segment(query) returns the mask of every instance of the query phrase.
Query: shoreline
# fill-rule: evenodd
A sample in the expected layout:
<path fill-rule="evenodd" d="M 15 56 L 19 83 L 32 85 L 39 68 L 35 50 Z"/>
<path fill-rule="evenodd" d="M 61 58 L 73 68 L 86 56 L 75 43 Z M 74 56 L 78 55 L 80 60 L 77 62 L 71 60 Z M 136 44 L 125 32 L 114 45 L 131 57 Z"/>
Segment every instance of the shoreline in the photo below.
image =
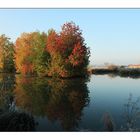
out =
<path fill-rule="evenodd" d="M 0 74 L 10 74 L 21 75 L 25 77 L 32 77 L 47 78 L 61 79 L 66 80 L 64 79 L 68 80 L 66 79 L 72 79 L 83 78 L 81 79 L 85 78 L 84 79 L 88 78 L 92 75 L 98 75 L 113 74 L 114 76 L 127 77 L 136 78 L 140 78 L 140 68 L 136 69 L 135 68 L 133 69 L 127 69 L 123 68 L 111 69 L 107 68 L 107 69 L 98 68 L 94 68 L 94 69 L 87 70 L 87 74 L 85 75 L 77 75 L 69 77 L 56 77 L 45 75 L 22 75 L 22 74 L 18 72 L 10 73 L 4 72 L 0 72 Z"/>
<path fill-rule="evenodd" d="M 96 69 L 92 69 L 89 71 L 90 75 L 92 74 L 97 75 L 112 74 L 116 75 L 117 76 L 125 77 L 140 78 L 140 68 L 136 69 L 136 68 L 133 69 L 129 68 L 125 69 L 127 68 L 123 68 L 109 69 L 98 69 L 94 68 Z"/>

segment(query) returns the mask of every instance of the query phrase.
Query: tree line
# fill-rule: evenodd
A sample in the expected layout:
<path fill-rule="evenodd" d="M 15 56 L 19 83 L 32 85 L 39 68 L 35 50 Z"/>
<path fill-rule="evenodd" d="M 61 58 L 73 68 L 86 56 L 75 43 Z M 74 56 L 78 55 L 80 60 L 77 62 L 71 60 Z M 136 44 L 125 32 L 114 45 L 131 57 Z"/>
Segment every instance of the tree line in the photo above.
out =
<path fill-rule="evenodd" d="M 79 27 L 73 22 L 68 22 L 64 24 L 63 24 L 60 32 L 55 32 L 57 31 L 53 29 L 49 29 L 47 33 L 43 32 L 38 32 L 22 33 L 20 37 L 19 36 L 15 42 L 16 43 L 11 42 L 9 38 L 4 35 L 0 35 L 0 72 L 10 72 L 8 73 L 15 72 L 20 73 L 26 75 L 39 75 L 57 77 L 65 77 L 82 76 L 86 74 L 87 72 L 87 67 L 89 63 L 90 50 L 88 48 L 82 35 L 82 32 Z"/>

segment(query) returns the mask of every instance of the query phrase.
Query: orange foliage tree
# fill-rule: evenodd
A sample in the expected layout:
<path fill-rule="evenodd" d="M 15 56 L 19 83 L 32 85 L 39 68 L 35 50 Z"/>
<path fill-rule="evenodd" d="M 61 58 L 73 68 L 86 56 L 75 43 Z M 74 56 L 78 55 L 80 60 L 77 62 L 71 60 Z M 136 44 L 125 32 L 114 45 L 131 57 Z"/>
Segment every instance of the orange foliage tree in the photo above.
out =
<path fill-rule="evenodd" d="M 43 62 L 43 56 L 47 54 L 44 54 L 48 52 L 44 51 L 46 45 L 47 35 L 44 33 L 37 32 L 33 32 L 31 33 L 24 33 L 17 39 L 15 44 L 16 48 L 16 54 L 15 54 L 17 70 L 18 71 L 24 74 L 36 74 L 42 70 L 45 66 L 43 65 L 48 61 L 46 60 L 45 60 L 46 62 L 44 64 Z"/>

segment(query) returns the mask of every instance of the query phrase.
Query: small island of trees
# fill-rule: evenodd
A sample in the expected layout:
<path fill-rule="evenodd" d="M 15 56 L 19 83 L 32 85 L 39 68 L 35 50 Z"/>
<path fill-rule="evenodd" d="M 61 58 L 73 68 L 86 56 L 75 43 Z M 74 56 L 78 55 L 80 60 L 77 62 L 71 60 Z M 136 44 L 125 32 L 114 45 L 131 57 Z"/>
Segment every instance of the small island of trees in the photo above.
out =
<path fill-rule="evenodd" d="M 62 27 L 60 32 L 56 32 L 54 29 L 50 29 L 47 33 L 43 32 L 22 33 L 20 37 L 18 37 L 15 43 L 12 43 L 9 38 L 4 35 L 0 35 L 0 71 L 2 72 L 6 72 L 10 73 L 15 72 L 20 73 L 24 75 L 38 75 L 54 77 L 59 77 L 63 78 L 85 76 L 87 75 L 87 67 L 89 63 L 89 59 L 90 53 L 89 49 L 85 43 L 84 39 L 82 35 L 82 32 L 79 27 L 72 22 L 66 22 Z"/>

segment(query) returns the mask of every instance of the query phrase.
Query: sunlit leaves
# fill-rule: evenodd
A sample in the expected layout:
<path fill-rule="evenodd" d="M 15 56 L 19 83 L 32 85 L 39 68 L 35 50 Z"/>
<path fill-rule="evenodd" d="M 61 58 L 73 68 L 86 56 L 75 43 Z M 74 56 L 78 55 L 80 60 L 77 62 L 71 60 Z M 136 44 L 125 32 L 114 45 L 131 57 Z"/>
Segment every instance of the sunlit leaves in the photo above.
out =
<path fill-rule="evenodd" d="M 63 77 L 82 76 L 86 74 L 86 69 L 89 62 L 89 50 L 84 42 L 84 38 L 82 36 L 82 32 L 79 27 L 79 26 L 74 25 L 76 24 L 72 22 L 68 22 L 63 25 L 60 32 L 56 32 L 54 29 L 50 29 L 47 34 L 38 32 L 27 33 L 23 33 L 16 41 L 16 53 L 15 58 L 16 56 L 16 61 L 17 71 L 18 71 L 24 74 L 41 74 L 49 76 Z"/>
<path fill-rule="evenodd" d="M 89 62 L 89 50 L 84 42 L 84 38 L 82 37 L 82 33 L 78 25 L 77 27 L 73 22 L 68 22 L 70 23 L 67 23 L 62 26 L 62 30 L 58 33 L 54 30 L 50 30 L 48 34 L 46 50 L 47 51 L 50 53 L 51 57 L 51 63 L 49 67 L 49 75 L 53 75 L 57 74 L 57 76 L 64 77 L 68 77 L 80 75 L 84 75 L 86 70 L 86 68 Z"/>
<path fill-rule="evenodd" d="M 44 50 L 46 45 L 47 35 L 45 33 L 33 32 L 31 33 L 23 33 L 16 41 L 16 60 L 17 70 L 24 74 L 34 74 L 40 71 L 43 66 L 44 62 L 42 62 L 44 55 L 46 55 L 46 52 Z M 46 61 L 48 60 L 43 60 Z"/>

